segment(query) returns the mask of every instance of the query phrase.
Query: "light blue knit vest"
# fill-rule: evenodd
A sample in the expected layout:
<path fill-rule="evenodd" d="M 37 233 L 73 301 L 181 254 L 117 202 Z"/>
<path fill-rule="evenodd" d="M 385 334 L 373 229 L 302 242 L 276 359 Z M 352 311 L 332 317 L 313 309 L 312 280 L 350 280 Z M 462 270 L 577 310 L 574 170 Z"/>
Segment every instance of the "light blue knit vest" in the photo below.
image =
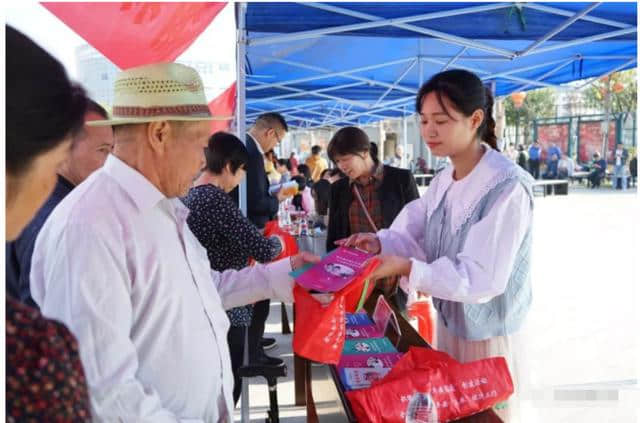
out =
<path fill-rule="evenodd" d="M 483 304 L 469 304 L 433 298 L 434 305 L 448 330 L 457 336 L 467 340 L 484 340 L 492 337 L 508 335 L 518 330 L 525 318 L 532 300 L 530 273 L 532 238 L 530 225 L 520 247 L 504 293 Z M 473 225 L 487 215 L 502 192 L 516 184 L 522 184 L 529 196 L 533 208 L 532 180 L 528 173 L 518 170 L 490 190 L 481 199 L 469 217 L 455 233 L 451 232 L 451 215 L 445 211 L 446 193 L 430 216 L 426 216 L 426 232 L 424 249 L 428 263 L 445 256 L 456 263 L 456 257 L 462 250 L 469 231 Z"/>

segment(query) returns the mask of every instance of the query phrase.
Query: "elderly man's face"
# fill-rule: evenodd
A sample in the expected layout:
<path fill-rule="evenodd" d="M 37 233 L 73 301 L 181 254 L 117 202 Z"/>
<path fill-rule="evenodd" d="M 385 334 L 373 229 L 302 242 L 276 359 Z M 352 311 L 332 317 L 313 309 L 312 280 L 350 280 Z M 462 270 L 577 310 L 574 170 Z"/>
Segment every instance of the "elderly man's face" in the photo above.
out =
<path fill-rule="evenodd" d="M 109 126 L 99 126 L 93 127 L 85 126 L 73 144 L 68 162 L 67 171 L 68 175 L 72 180 L 71 182 L 77 185 L 86 179 L 92 173 L 103 165 L 108 155 L 112 150 L 114 144 L 113 129 Z M 105 118 L 100 114 L 90 111 L 85 116 L 85 121 L 100 120 Z"/>
<path fill-rule="evenodd" d="M 188 122 L 179 124 L 171 123 L 177 130 L 172 131 L 172 138 L 168 146 L 166 166 L 164 174 L 164 193 L 168 198 L 180 197 L 187 194 L 194 180 L 200 173 L 205 164 L 204 148 L 207 146 L 211 130 L 210 126 L 210 122 L 204 121 Z"/>

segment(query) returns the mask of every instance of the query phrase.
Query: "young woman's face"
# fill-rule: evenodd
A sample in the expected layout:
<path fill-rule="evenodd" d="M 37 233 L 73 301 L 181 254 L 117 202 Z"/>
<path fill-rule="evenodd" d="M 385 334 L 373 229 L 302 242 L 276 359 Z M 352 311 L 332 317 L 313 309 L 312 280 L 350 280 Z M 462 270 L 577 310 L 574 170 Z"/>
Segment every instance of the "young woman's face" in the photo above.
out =
<path fill-rule="evenodd" d="M 424 97 L 420 113 L 420 130 L 422 138 L 433 154 L 440 157 L 453 156 L 469 148 L 471 143 L 475 142 L 477 130 L 484 117 L 484 113 L 479 109 L 468 117 L 459 112 L 448 98 L 442 94 L 442 100 L 448 111 L 448 115 L 440 104 L 436 92 L 431 92 Z"/>
<path fill-rule="evenodd" d="M 16 177 L 7 175 L 6 194 L 7 201 L 6 208 L 7 217 L 6 222 L 6 233 L 7 241 L 11 241 L 18 237 L 24 228 L 30 221 L 46 200 L 51 193 L 57 181 L 57 170 L 70 153 L 71 137 L 69 136 L 54 148 L 36 157 L 24 173 Z"/>
<path fill-rule="evenodd" d="M 368 153 L 362 153 L 360 154 L 348 154 L 335 156 L 334 162 L 339 169 L 351 179 L 356 179 L 363 175 L 369 171 L 366 159 Z"/>

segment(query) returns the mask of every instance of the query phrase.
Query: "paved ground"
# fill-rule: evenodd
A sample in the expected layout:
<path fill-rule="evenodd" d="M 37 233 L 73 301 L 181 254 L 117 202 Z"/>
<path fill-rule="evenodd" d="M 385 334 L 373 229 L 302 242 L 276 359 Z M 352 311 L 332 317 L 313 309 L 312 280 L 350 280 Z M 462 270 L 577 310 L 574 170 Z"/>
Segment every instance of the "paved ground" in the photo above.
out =
<path fill-rule="evenodd" d="M 529 366 L 534 384 L 534 391 L 529 399 L 523 403 L 523 422 L 627 423 L 640 421 L 640 347 L 638 339 L 640 315 L 638 260 L 638 222 L 640 215 L 638 196 L 635 191 L 620 192 L 605 188 L 595 191 L 573 186 L 568 196 L 536 198 L 534 246 L 534 302 L 530 315 L 527 339 Z M 267 330 L 279 340 L 279 348 L 272 351 L 288 361 L 291 377 L 279 384 L 278 393 L 282 421 L 288 423 L 305 422 L 304 409 L 293 406 L 291 336 L 280 335 L 279 309 L 273 306 Z M 263 421 L 268 400 L 267 386 L 257 379 L 250 387 L 252 421 Z M 314 368 L 314 382 L 320 390 L 331 391 L 323 368 Z"/>

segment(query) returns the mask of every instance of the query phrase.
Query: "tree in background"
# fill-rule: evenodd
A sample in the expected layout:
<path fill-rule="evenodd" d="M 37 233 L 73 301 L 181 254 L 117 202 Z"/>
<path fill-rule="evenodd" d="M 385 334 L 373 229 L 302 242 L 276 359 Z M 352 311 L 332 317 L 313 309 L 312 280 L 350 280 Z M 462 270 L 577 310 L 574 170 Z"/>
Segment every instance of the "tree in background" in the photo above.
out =
<path fill-rule="evenodd" d="M 597 109 L 606 110 L 605 98 L 608 84 L 610 89 L 611 101 L 611 113 L 615 114 L 626 113 L 635 113 L 637 106 L 637 93 L 636 70 L 632 69 L 627 71 L 617 72 L 607 77 L 600 78 L 583 91 L 586 104 Z"/>
<path fill-rule="evenodd" d="M 555 94 L 553 89 L 547 88 L 528 91 L 521 107 L 517 108 L 513 99 L 509 96 L 504 99 L 506 122 L 507 126 L 519 126 L 523 128 L 524 136 L 523 144 L 528 144 L 532 142 L 531 133 L 533 120 L 538 118 L 551 117 L 555 116 Z"/>

